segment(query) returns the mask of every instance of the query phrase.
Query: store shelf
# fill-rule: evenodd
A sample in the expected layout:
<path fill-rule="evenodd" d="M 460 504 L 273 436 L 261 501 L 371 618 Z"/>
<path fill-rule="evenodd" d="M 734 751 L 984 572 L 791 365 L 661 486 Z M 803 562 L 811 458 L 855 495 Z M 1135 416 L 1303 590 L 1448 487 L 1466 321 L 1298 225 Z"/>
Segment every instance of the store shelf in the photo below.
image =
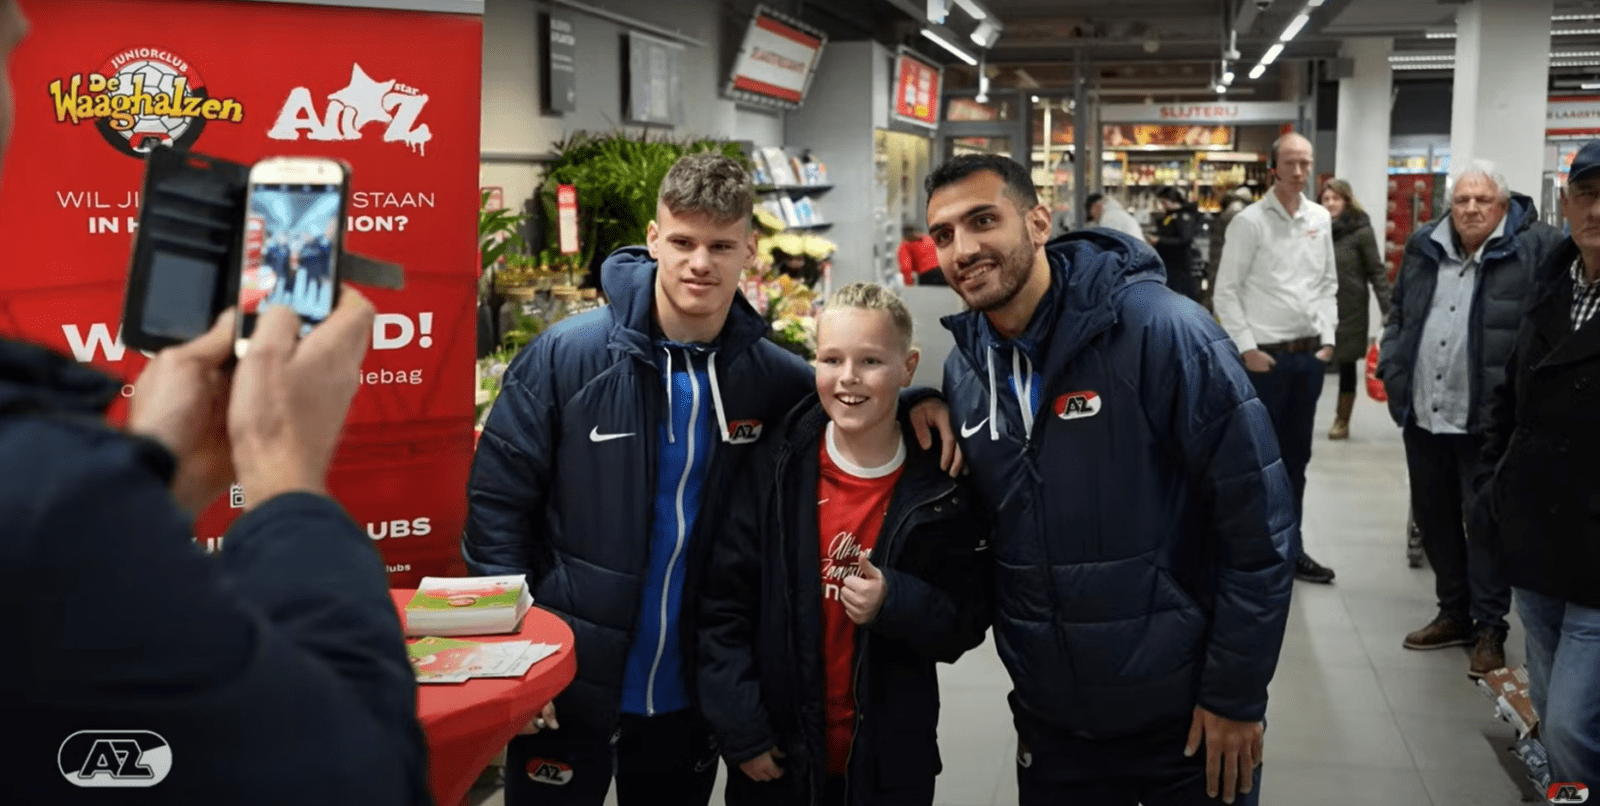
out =
<path fill-rule="evenodd" d="M 830 228 L 834 225 L 834 222 L 816 222 L 816 223 L 797 225 L 790 225 L 787 229 L 794 230 L 820 230 Z"/>

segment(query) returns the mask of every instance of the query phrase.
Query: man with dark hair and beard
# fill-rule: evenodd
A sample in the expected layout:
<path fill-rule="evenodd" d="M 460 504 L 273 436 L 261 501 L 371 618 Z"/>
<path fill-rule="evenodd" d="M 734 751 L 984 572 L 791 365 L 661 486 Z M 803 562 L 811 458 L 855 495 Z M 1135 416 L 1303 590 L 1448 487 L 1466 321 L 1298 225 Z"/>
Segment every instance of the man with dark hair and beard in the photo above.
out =
<path fill-rule="evenodd" d="M 1294 500 L 1269 419 L 1227 334 L 1201 308 L 1164 286 L 1161 260 L 1145 244 L 1118 232 L 1090 228 L 1049 241 L 1049 210 L 1040 204 L 1026 168 L 1006 157 L 959 156 L 928 176 L 928 223 L 948 282 L 972 310 L 944 319 L 958 346 L 946 360 L 944 388 L 965 457 L 994 521 L 997 604 L 994 622 L 998 650 L 1015 684 L 1010 700 L 1019 736 L 1018 773 L 1021 804 L 1103 803 L 1175 806 L 1221 795 L 1225 802 L 1256 803 L 1268 683 L 1275 672 L 1292 590 Z"/>

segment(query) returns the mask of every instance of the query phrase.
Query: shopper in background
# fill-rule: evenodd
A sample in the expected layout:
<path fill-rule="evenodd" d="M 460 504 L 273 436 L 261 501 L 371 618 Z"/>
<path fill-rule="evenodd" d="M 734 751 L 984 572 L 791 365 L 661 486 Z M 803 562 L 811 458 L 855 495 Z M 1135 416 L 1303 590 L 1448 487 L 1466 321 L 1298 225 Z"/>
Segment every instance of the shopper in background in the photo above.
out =
<path fill-rule="evenodd" d="M 942 274 L 939 270 L 937 251 L 929 237 L 913 226 L 905 226 L 903 230 L 901 243 L 897 255 L 903 281 L 906 286 L 932 284 L 939 285 L 943 284 Z"/>
<path fill-rule="evenodd" d="M 1332 441 L 1349 438 L 1349 421 L 1357 398 L 1358 364 L 1365 359 L 1369 342 L 1369 284 L 1377 295 L 1381 312 L 1387 317 L 1390 304 L 1391 288 L 1369 217 L 1356 200 L 1348 181 L 1336 178 L 1328 180 L 1319 199 L 1331 217 L 1338 279 L 1337 305 L 1339 316 L 1333 360 L 1339 370 L 1339 395 L 1335 419 L 1328 436 Z"/>
<path fill-rule="evenodd" d="M 1473 162 L 1456 176 L 1449 187 L 1450 210 L 1442 219 L 1419 228 L 1408 241 L 1393 293 L 1393 301 L 1380 348 L 1379 378 L 1385 383 L 1391 415 L 1403 427 L 1413 511 L 1428 561 L 1435 574 L 1439 613 L 1429 624 L 1405 636 L 1404 646 L 1415 651 L 1472 644 L 1469 674 L 1477 678 L 1505 665 L 1504 644 L 1512 592 L 1480 541 L 1468 541 L 1463 524 L 1473 479 L 1483 474 L 1480 456 L 1494 390 L 1504 381 L 1521 319 L 1535 290 L 1537 271 L 1561 236 L 1539 220 L 1531 198 L 1512 192 L 1490 164 Z"/>
<path fill-rule="evenodd" d="M 1600 392 L 1600 323 L 1594 320 L 1600 305 L 1600 142 L 1590 142 L 1574 158 L 1561 204 L 1570 233 L 1545 265 L 1536 301 L 1521 325 L 1506 381 L 1498 388 L 1485 433 L 1482 469 L 1494 476 L 1481 490 L 1474 525 L 1479 527 L 1514 590 L 1526 640 L 1531 699 L 1539 720 L 1539 736 L 1548 756 L 1551 779 L 1600 785 L 1600 636 L 1600 525 L 1592 508 L 1600 482 L 1600 433 L 1593 427 L 1597 396 Z"/>
<path fill-rule="evenodd" d="M 932 803 L 939 756 L 935 736 L 939 718 L 938 661 L 950 663 L 982 642 L 989 618 L 990 572 L 986 520 L 965 479 L 954 481 L 939 469 L 939 453 L 918 448 L 897 421 L 898 391 L 911 383 L 918 361 L 909 309 L 885 287 L 857 282 L 834 293 L 818 318 L 816 394 L 800 404 L 768 443 L 716 546 L 701 599 L 701 701 L 730 765 L 726 799 L 730 806 L 783 806 L 787 804 L 925 806 Z"/>
<path fill-rule="evenodd" d="M 1197 207 L 1187 200 L 1178 187 L 1168 186 L 1160 189 L 1157 194 L 1160 209 L 1154 234 L 1149 239 L 1166 268 L 1166 280 L 1168 287 L 1189 298 L 1198 300 L 1199 292 L 1193 273 L 1193 244 L 1197 234 L 1199 219 Z"/>
<path fill-rule="evenodd" d="M 1331 583 L 1335 572 L 1312 559 L 1304 549 L 1303 506 L 1307 467 L 1311 458 L 1316 407 L 1323 387 L 1326 364 L 1332 360 L 1337 326 L 1337 276 L 1329 213 L 1303 195 L 1313 166 L 1311 142 L 1301 135 L 1288 133 L 1273 144 L 1269 166 L 1276 181 L 1264 198 L 1240 211 L 1229 224 L 1217 276 L 1213 300 L 1219 321 L 1238 347 L 1258 396 L 1267 407 L 1293 487 L 1296 522 L 1296 577 L 1310 582 Z"/>
<path fill-rule="evenodd" d="M 1254 396 L 1232 343 L 1208 315 L 1164 286 L 1158 257 L 1141 241 L 1099 228 L 1048 242 L 1049 219 L 1024 166 L 1002 156 L 958 156 L 928 176 L 929 222 L 947 279 L 971 310 L 945 319 L 958 345 L 945 362 L 945 388 L 977 489 L 994 519 L 996 645 L 1016 687 L 1010 699 L 1019 735 L 1018 776 L 1022 806 L 1071 803 L 1189 804 L 1220 795 L 1227 802 L 1256 803 L 1268 684 L 1276 668 L 1291 595 L 1294 509 L 1287 476 L 1272 437 L 1268 413 Z"/>
<path fill-rule="evenodd" d="M 648 246 L 622 248 L 605 260 L 603 281 L 610 305 L 564 320 L 544 333 L 514 358 L 484 428 L 469 482 L 469 509 L 462 553 L 474 574 L 526 574 L 538 604 L 560 615 L 573 629 L 579 670 L 573 683 L 508 747 L 507 804 L 603 804 L 614 774 L 622 805 L 707 804 L 716 778 L 717 745 L 695 708 L 696 601 L 712 533 L 722 525 L 732 483 L 749 471 L 747 459 L 763 437 L 813 388 L 811 368 L 766 338 L 767 325 L 738 291 L 739 281 L 756 256 L 752 182 L 736 159 L 696 152 L 671 167 L 658 192 L 657 218 L 648 227 Z M 919 406 L 918 440 L 927 446 L 926 417 L 942 414 L 942 403 Z M 536 774 L 546 760 L 570 769 L 570 780 Z M 954 447 L 945 421 L 943 444 Z"/>
<path fill-rule="evenodd" d="M 1122 232 L 1136 239 L 1145 240 L 1145 235 L 1138 222 L 1115 197 L 1100 193 L 1092 193 L 1087 196 L 1085 204 L 1088 214 L 1087 226 L 1101 227 Z"/>
<path fill-rule="evenodd" d="M 1208 249 L 1208 260 L 1206 268 L 1206 279 L 1201 292 L 1201 302 L 1209 310 L 1213 310 L 1213 298 L 1217 272 L 1226 238 L 1226 231 L 1233 218 L 1246 207 L 1255 201 L 1255 195 L 1248 186 L 1241 185 L 1224 193 L 1221 200 L 1221 208 L 1214 218 L 1209 228 Z"/>

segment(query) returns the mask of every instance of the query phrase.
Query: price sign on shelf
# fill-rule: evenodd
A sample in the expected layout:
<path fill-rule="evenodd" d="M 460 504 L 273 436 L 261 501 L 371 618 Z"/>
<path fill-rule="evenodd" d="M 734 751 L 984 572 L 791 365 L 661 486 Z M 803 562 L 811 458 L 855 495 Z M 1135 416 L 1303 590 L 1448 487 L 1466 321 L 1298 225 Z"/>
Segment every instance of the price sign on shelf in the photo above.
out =
<path fill-rule="evenodd" d="M 559 243 L 562 254 L 577 254 L 580 250 L 578 227 L 578 217 L 577 196 L 575 185 L 558 185 L 557 195 L 558 209 Z"/>

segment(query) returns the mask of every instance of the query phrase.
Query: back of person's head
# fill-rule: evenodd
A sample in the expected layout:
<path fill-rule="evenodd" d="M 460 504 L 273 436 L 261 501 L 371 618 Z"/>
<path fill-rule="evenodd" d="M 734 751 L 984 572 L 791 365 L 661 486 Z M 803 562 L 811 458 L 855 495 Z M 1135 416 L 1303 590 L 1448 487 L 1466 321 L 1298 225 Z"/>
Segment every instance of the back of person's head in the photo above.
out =
<path fill-rule="evenodd" d="M 1159 189 L 1156 194 L 1158 198 L 1167 201 L 1180 205 L 1184 204 L 1186 200 L 1182 190 L 1174 186 L 1164 186 Z"/>
<path fill-rule="evenodd" d="M 987 154 L 968 154 L 958 156 L 934 169 L 925 180 L 925 189 L 930 199 L 940 189 L 964 180 L 977 173 L 988 172 L 998 175 L 1005 183 L 1006 191 L 1021 212 L 1025 212 L 1039 205 L 1037 192 L 1028 169 L 1016 161 L 1004 156 Z"/>
<path fill-rule="evenodd" d="M 901 345 L 906 353 L 914 352 L 914 324 L 912 315 L 905 303 L 894 291 L 880 284 L 867 282 L 856 282 L 838 289 L 829 296 L 823 310 L 824 315 L 831 310 L 846 308 L 886 312 L 900 338 Z M 822 330 L 820 320 L 818 326 L 819 340 Z"/>
<path fill-rule="evenodd" d="M 1105 194 L 1096 192 L 1087 195 L 1085 202 L 1085 210 L 1091 210 L 1105 199 Z"/>
<path fill-rule="evenodd" d="M 754 203 L 754 192 L 748 173 L 738 161 L 719 153 L 699 152 L 684 155 L 669 170 L 660 187 L 657 201 L 675 216 L 703 215 L 718 225 L 725 226 L 740 220 L 749 221 Z"/>

